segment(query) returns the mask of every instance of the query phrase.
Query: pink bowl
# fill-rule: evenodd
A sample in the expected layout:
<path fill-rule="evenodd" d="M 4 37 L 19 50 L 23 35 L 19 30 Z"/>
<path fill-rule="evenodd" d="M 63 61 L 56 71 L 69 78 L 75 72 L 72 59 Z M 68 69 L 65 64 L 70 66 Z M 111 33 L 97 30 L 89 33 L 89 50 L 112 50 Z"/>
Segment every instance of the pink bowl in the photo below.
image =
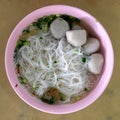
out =
<path fill-rule="evenodd" d="M 114 57 L 113 50 L 112 46 L 111 41 L 107 33 L 101 24 L 92 16 L 86 12 L 78 8 L 72 7 L 73 6 L 61 5 L 54 5 L 50 6 L 44 7 L 34 11 L 21 20 L 15 28 L 10 36 L 6 47 L 5 58 L 5 66 L 8 78 L 10 83 L 14 90 L 21 99 L 32 107 L 44 112 L 56 114 L 65 114 L 74 112 L 82 109 L 85 108 L 94 102 L 103 92 L 107 86 L 110 80 L 112 74 L 114 63 Z M 49 105 L 45 103 L 42 102 L 29 94 L 18 81 L 15 71 L 15 68 L 13 59 L 13 55 L 17 40 L 23 29 L 28 25 L 37 19 L 43 16 L 53 14 L 58 14 L 58 13 L 62 14 L 66 14 L 74 16 L 80 19 L 81 19 L 83 26 L 93 35 L 99 38 L 102 46 L 101 49 L 101 50 L 104 55 L 105 61 L 104 68 L 101 75 L 100 79 L 94 90 L 84 98 L 76 103 L 63 105 Z M 17 86 L 16 88 L 16 84 L 18 84 Z"/>

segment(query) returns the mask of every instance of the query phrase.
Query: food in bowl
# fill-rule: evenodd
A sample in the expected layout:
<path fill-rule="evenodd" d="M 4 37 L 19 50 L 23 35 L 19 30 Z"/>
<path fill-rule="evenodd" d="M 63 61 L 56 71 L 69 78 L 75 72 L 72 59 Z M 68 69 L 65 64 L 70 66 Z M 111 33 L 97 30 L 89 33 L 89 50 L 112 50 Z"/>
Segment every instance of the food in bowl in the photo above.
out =
<path fill-rule="evenodd" d="M 98 79 L 103 67 L 104 62 L 104 58 L 101 52 L 99 51 L 100 47 L 100 43 L 98 39 L 91 36 L 89 34 L 81 24 L 81 22 L 79 19 L 69 15 L 63 14 L 52 14 L 54 15 L 44 16 L 38 19 L 25 28 L 19 37 L 14 53 L 14 60 L 16 72 L 19 81 L 28 91 L 39 99 L 47 103 L 52 104 L 60 104 L 73 103 L 78 101 L 88 94 L 94 89 L 99 79 Z"/>

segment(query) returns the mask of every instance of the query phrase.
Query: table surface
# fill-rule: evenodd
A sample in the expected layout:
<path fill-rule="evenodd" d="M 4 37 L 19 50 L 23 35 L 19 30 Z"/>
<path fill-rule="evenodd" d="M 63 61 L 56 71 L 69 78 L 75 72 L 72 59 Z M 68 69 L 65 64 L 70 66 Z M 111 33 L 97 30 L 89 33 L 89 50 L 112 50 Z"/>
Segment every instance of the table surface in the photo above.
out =
<path fill-rule="evenodd" d="M 44 120 L 42 119 L 51 120 L 119 120 L 120 116 L 120 79 L 119 81 L 120 64 L 119 60 L 120 58 L 119 54 L 120 50 L 120 17 L 120 0 L 76 0 L 72 1 L 68 0 L 55 0 L 0 0 L 0 42 L 1 40 L 0 49 L 0 66 L 1 64 L 0 71 L 0 120 Z M 112 77 L 110 82 L 104 93 L 101 96 L 96 102 L 83 110 L 71 114 L 63 115 L 56 115 L 44 113 L 34 109 L 22 101 L 15 93 L 10 85 L 5 71 L 4 62 L 5 49 L 8 38 L 13 29 L 20 20 L 29 13 L 33 11 L 34 10 L 47 5 L 51 5 L 54 4 L 65 4 L 75 6 L 82 9 L 87 11 L 97 18 L 104 26 L 108 32 L 110 36 L 113 45 L 115 57 L 115 65 Z"/>

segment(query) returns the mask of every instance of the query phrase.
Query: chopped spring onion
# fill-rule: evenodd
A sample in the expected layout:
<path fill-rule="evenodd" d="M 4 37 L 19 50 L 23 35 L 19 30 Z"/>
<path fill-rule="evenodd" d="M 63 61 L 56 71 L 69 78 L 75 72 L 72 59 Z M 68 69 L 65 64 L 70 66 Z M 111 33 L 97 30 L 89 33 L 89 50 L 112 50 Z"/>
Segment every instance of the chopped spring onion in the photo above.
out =
<path fill-rule="evenodd" d="M 27 79 L 25 79 L 20 76 L 19 75 L 18 79 L 21 84 L 26 84 L 28 82 Z"/>
<path fill-rule="evenodd" d="M 88 91 L 88 88 L 84 88 L 84 91 Z"/>
<path fill-rule="evenodd" d="M 15 66 L 20 67 L 20 64 L 18 64 Z"/>
<path fill-rule="evenodd" d="M 62 101 L 66 100 L 65 99 L 65 95 L 63 93 L 59 93 L 60 99 Z"/>
<path fill-rule="evenodd" d="M 28 41 L 24 42 L 24 45 L 28 45 L 27 46 L 31 44 L 29 43 L 31 42 Z"/>
<path fill-rule="evenodd" d="M 17 43 L 16 49 L 19 49 L 25 45 L 27 45 L 27 46 L 31 43 L 29 41 L 25 40 L 19 40 Z"/>
<path fill-rule="evenodd" d="M 38 90 L 39 86 L 38 84 L 33 87 L 34 90 Z"/>
<path fill-rule="evenodd" d="M 30 32 L 29 28 L 27 28 L 23 30 L 23 33 L 30 33 Z"/>
<path fill-rule="evenodd" d="M 81 52 L 77 49 L 74 51 L 77 53 Z"/>
<path fill-rule="evenodd" d="M 52 21 L 58 17 L 55 15 L 51 15 L 49 16 L 45 16 L 41 18 L 40 18 L 35 22 L 33 22 L 33 26 L 35 26 L 40 29 L 45 30 L 43 29 L 48 30 L 49 27 Z"/>
<path fill-rule="evenodd" d="M 44 38 L 41 36 L 38 38 L 42 40 Z"/>
<path fill-rule="evenodd" d="M 54 61 L 53 64 L 56 64 L 57 62 L 58 61 Z"/>
<path fill-rule="evenodd" d="M 41 98 L 42 101 L 50 104 L 54 104 L 55 102 L 55 101 L 54 97 L 52 97 L 49 99 L 45 98 L 43 95 Z"/>
<path fill-rule="evenodd" d="M 49 101 L 50 104 L 54 104 L 55 100 L 54 101 L 54 97 L 51 97 Z"/>
<path fill-rule="evenodd" d="M 82 62 L 85 63 L 86 62 L 86 58 L 84 57 L 82 57 Z"/>

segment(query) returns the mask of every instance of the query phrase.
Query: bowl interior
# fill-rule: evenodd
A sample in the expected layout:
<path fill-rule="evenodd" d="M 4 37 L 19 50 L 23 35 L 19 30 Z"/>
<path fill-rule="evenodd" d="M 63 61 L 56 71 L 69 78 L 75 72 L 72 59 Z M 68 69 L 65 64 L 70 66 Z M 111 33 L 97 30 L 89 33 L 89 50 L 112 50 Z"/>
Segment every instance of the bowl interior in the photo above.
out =
<path fill-rule="evenodd" d="M 15 28 L 9 38 L 6 49 L 5 58 L 5 64 L 7 75 L 12 86 L 15 91 L 21 99 L 31 106 L 39 110 L 50 113 L 58 114 L 62 114 L 74 112 L 78 110 L 80 110 L 86 107 L 95 101 L 102 93 L 106 87 L 109 82 L 112 73 L 114 57 L 113 56 L 113 51 L 111 43 L 108 35 L 105 30 L 99 22 L 96 22 L 96 19 L 89 14 L 85 12 L 84 11 L 74 7 L 63 5 L 52 5 L 54 6 L 49 6 L 41 8 L 31 13 L 21 20 Z M 64 14 L 71 15 L 80 19 L 81 19 L 82 24 L 85 28 L 90 34 L 96 37 L 100 40 L 101 44 L 101 46 L 100 50 L 103 54 L 105 58 L 104 68 L 101 75 L 100 80 L 94 90 L 84 98 L 78 102 L 72 104 L 60 105 L 49 105 L 45 103 L 42 102 L 29 94 L 26 89 L 24 89 L 22 85 L 18 82 L 17 76 L 15 72 L 15 67 L 13 59 L 14 50 L 19 36 L 22 32 L 24 28 L 37 19 L 41 17 L 46 15 L 50 15 L 51 14 Z"/>

